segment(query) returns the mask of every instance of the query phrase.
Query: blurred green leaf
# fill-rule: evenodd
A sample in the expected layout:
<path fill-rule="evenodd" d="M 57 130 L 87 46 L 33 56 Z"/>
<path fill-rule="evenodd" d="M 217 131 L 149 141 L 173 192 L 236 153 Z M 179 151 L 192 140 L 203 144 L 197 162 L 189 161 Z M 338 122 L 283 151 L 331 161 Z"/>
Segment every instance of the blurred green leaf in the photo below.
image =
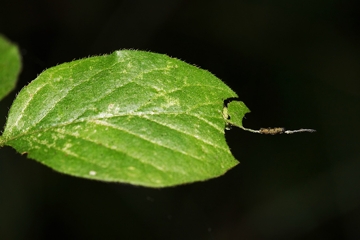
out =
<path fill-rule="evenodd" d="M 176 59 L 164 55 L 146 52 L 145 51 L 117 51 L 112 54 L 84 59 L 62 64 L 46 70 L 20 92 L 12 106 L 0 145 L 10 145 L 18 151 L 60 172 L 81 177 L 109 181 L 121 182 L 154 187 L 162 187 L 209 179 L 223 174 L 238 163 L 232 155 L 225 140 L 224 132 L 225 122 L 223 115 L 223 104 L 225 99 L 238 96 L 220 80 L 210 73 Z M 247 110 L 245 106 L 238 114 L 242 116 Z"/>
<path fill-rule="evenodd" d="M 14 89 L 21 67 L 21 63 L 19 51 L 16 45 L 9 42 L 4 36 L 0 35 L 0 100 L 2 99 Z"/>

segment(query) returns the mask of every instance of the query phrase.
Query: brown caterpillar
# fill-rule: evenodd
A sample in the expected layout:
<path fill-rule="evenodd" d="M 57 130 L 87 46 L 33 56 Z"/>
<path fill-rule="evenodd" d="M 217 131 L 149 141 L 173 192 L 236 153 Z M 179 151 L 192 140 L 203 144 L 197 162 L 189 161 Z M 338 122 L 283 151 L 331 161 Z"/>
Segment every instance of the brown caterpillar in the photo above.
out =
<path fill-rule="evenodd" d="M 284 134 L 282 133 L 289 134 L 304 132 L 308 132 L 312 133 L 317 131 L 313 129 L 307 129 L 289 130 L 284 130 L 286 129 L 281 127 L 271 128 L 262 128 L 258 130 L 256 130 L 245 128 L 241 126 L 241 127 L 243 130 L 255 133 L 265 134 L 269 135 Z"/>
<path fill-rule="evenodd" d="M 260 128 L 259 131 L 260 134 L 271 134 L 269 135 L 281 134 L 285 133 L 285 128 L 277 127 L 273 128 Z"/>

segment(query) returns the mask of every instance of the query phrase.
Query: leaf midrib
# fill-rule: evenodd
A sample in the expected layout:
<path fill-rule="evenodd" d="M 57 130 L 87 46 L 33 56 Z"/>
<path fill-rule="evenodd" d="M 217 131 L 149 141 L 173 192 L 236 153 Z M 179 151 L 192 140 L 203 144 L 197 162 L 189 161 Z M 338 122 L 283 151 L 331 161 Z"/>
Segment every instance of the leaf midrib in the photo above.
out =
<path fill-rule="evenodd" d="M 162 123 L 145 117 L 143 116 L 154 115 L 179 115 L 183 114 L 195 117 L 217 130 L 221 133 L 224 133 L 219 129 L 217 128 L 213 125 L 208 122 L 206 122 L 201 118 L 197 115 L 184 112 L 181 113 L 177 112 L 173 113 L 169 112 L 158 112 L 160 113 L 156 113 L 148 114 L 143 113 L 135 114 L 137 113 L 127 114 L 122 114 L 114 115 L 110 117 L 98 118 L 91 118 L 81 119 L 69 122 L 61 123 L 63 124 L 58 124 L 45 128 L 41 128 L 37 130 L 29 131 L 19 134 L 13 137 L 8 137 L 4 136 L 5 141 L 4 142 L 12 141 L 25 136 L 50 131 L 54 131 L 52 130 L 58 128 L 62 127 L 66 127 L 66 126 L 79 123 L 94 122 L 101 120 L 114 118 L 118 117 L 135 116 L 142 116 L 146 119 L 162 125 L 173 130 L 175 130 L 181 133 L 192 137 L 203 142 L 204 143 L 212 146 L 222 150 L 228 152 L 226 148 L 223 148 L 219 146 L 215 145 L 200 138 L 196 138 L 195 136 L 188 133 L 175 128 L 172 128 L 167 125 L 165 125 Z"/>

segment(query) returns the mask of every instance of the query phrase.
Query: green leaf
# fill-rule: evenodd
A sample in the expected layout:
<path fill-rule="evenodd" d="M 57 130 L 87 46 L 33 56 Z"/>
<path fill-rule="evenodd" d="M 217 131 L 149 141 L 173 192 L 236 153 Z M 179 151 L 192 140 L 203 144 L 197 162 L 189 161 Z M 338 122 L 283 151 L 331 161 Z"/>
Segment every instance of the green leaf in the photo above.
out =
<path fill-rule="evenodd" d="M 232 155 L 225 140 L 224 129 L 226 122 L 223 116 L 223 105 L 225 99 L 238 96 L 220 80 L 210 73 L 176 59 L 163 55 L 147 52 L 126 50 L 117 51 L 112 54 L 84 59 L 62 64 L 45 71 L 26 87 L 22 89 L 12 106 L 0 144 L 14 147 L 17 151 L 50 167 L 60 172 L 76 176 L 107 181 L 122 182 L 153 187 L 162 187 L 204 180 L 221 175 L 238 163 Z M 238 114 L 242 116 L 248 110 L 243 108 Z"/>
<path fill-rule="evenodd" d="M 17 80 L 21 67 L 21 63 L 19 51 L 16 45 L 12 44 L 1 35 L 0 36 L 0 100 L 4 98 L 8 94 L 15 88 L 15 84 Z"/>
<path fill-rule="evenodd" d="M 225 108 L 223 110 L 224 118 L 227 119 L 228 124 L 242 128 L 243 128 L 242 120 L 243 120 L 245 114 L 250 112 L 250 111 L 242 101 L 234 100 L 230 102 L 229 102 Z"/>

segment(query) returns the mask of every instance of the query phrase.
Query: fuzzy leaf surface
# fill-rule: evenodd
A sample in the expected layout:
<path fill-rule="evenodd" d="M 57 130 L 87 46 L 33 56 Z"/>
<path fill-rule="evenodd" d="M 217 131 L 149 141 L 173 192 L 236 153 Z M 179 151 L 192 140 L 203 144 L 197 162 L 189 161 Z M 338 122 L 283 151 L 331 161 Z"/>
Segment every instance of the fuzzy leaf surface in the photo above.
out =
<path fill-rule="evenodd" d="M 20 152 L 60 172 L 81 177 L 106 181 L 121 182 L 152 187 L 163 187 L 204 180 L 221 175 L 238 163 L 231 153 L 224 137 L 225 120 L 223 116 L 223 103 L 225 99 L 238 96 L 228 86 L 209 72 L 165 55 L 139 51 L 123 50 L 108 55 L 93 57 L 62 64 L 46 70 L 27 86 L 23 88 L 12 105 L 3 135 L 0 139 L 0 145 L 8 145 Z"/>

